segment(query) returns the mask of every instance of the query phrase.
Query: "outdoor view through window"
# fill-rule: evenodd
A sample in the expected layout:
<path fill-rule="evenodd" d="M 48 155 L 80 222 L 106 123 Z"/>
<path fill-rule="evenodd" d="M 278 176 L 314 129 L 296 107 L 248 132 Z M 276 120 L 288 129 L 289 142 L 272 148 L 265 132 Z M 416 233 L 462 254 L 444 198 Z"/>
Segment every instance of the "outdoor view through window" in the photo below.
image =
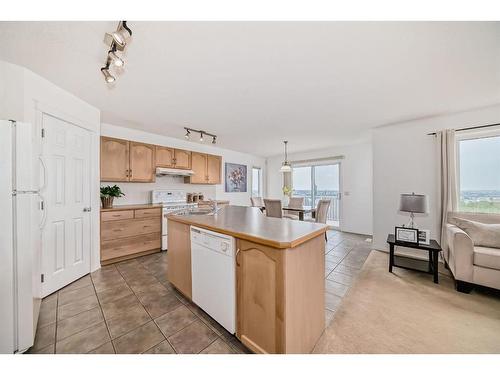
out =
<path fill-rule="evenodd" d="M 330 225 L 337 226 L 340 219 L 339 193 L 340 175 L 340 164 L 336 163 L 334 164 L 298 167 L 294 167 L 292 179 L 293 183 L 293 196 L 305 197 L 304 206 L 316 206 L 321 198 L 330 200 L 330 207 L 327 215 L 327 219 Z"/>
<path fill-rule="evenodd" d="M 500 136 L 486 138 L 468 139 L 459 141 L 459 173 L 460 177 L 459 186 L 460 191 L 459 206 L 459 211 L 490 213 L 500 213 Z"/>

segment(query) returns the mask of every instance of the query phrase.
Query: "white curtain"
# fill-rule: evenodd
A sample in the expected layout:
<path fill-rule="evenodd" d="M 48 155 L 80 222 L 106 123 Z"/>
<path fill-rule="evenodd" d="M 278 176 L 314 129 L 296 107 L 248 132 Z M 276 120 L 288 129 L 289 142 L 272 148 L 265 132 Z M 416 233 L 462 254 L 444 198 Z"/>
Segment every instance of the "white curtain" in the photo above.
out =
<path fill-rule="evenodd" d="M 446 240 L 446 225 L 449 212 L 457 211 L 458 197 L 457 167 L 457 158 L 456 145 L 455 130 L 451 129 L 447 129 L 436 133 L 438 153 L 440 161 L 439 168 L 440 206 L 440 218 L 441 230 L 440 243 L 446 260 L 448 255 Z"/>

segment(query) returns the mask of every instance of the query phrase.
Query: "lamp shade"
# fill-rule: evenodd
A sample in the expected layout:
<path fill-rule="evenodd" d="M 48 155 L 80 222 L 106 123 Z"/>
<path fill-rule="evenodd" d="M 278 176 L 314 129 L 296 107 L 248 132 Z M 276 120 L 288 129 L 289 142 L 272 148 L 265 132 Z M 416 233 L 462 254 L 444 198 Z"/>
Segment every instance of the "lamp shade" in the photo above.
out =
<path fill-rule="evenodd" d="M 418 213 L 427 213 L 428 207 L 428 203 L 427 196 L 419 194 L 411 193 L 413 194 L 400 194 L 400 205 L 399 210 L 403 212 Z"/>

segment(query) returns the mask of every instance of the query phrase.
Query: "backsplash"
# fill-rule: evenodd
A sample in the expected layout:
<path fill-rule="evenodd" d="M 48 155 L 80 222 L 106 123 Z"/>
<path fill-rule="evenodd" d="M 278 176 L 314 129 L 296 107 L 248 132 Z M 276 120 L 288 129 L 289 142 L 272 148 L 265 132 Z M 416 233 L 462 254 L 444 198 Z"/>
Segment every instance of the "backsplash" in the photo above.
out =
<path fill-rule="evenodd" d="M 114 205 L 139 204 L 151 203 L 151 191 L 159 189 L 172 190 L 180 190 L 186 193 L 191 192 L 203 194 L 205 199 L 215 199 L 216 195 L 216 189 L 215 185 L 200 185 L 184 183 L 184 178 L 179 176 L 156 176 L 156 183 L 138 183 L 116 182 L 101 182 L 101 186 L 114 185 L 118 185 L 126 196 L 116 199 L 115 200 Z"/>

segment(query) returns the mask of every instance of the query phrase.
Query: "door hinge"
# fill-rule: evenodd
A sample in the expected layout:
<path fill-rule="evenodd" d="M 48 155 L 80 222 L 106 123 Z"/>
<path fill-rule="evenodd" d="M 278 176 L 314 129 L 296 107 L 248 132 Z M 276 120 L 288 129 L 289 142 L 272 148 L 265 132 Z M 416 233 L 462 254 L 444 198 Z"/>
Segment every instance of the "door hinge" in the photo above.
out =
<path fill-rule="evenodd" d="M 41 137 L 44 138 L 45 136 L 45 130 L 43 127 L 41 130 Z"/>
<path fill-rule="evenodd" d="M 41 274 L 41 283 L 44 283 L 44 274 Z"/>

